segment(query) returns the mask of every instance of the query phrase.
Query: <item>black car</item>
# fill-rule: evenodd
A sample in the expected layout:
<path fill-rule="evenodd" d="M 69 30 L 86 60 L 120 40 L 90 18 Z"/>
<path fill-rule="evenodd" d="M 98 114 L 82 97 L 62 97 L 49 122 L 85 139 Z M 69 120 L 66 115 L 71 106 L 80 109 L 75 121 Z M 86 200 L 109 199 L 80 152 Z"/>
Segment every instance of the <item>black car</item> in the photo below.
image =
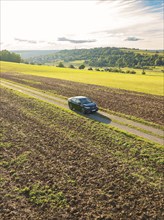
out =
<path fill-rule="evenodd" d="M 84 96 L 75 96 L 77 97 L 72 97 L 68 99 L 68 104 L 70 109 L 73 110 L 77 110 L 83 112 L 84 114 L 97 112 L 98 111 L 98 107 L 97 107 L 96 103 L 93 102 L 88 98 Z"/>

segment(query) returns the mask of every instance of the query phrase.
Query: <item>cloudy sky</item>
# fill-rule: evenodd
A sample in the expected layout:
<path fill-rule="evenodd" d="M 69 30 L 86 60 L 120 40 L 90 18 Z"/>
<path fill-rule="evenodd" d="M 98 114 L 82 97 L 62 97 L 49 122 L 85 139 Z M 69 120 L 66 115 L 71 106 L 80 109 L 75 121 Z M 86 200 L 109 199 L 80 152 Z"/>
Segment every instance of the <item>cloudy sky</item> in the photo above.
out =
<path fill-rule="evenodd" d="M 1 50 L 5 49 L 10 50 L 24 50 L 31 49 L 38 50 L 49 49 L 53 50 L 81 48 L 108 47 L 122 47 L 146 49 L 163 49 L 164 25 L 163 21 L 164 15 L 164 7 L 163 0 L 59 0 L 8 0 L 1 0 L 1 35 L 0 42 Z"/>

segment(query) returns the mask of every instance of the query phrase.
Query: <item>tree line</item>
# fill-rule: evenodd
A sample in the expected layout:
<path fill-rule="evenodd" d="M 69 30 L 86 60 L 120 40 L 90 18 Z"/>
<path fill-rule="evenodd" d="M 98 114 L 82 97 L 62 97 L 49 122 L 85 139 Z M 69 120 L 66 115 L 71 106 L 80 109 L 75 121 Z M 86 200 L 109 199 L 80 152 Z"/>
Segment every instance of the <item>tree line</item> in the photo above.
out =
<path fill-rule="evenodd" d="M 88 70 L 93 71 L 93 70 L 98 71 L 105 72 L 103 71 L 108 72 L 123 73 L 137 74 L 136 73 L 136 71 L 132 70 L 127 70 L 125 71 L 120 68 L 114 68 L 116 67 L 112 68 L 106 68 L 104 69 L 100 68 L 102 69 L 97 68 L 93 69 L 92 67 L 89 67 Z M 64 64 L 62 62 L 58 62 L 60 63 L 55 67 L 65 68 Z M 86 66 L 83 64 L 82 64 L 77 68 L 79 69 L 85 69 Z M 69 68 L 76 69 L 76 67 L 73 65 L 71 64 L 67 67 Z M 142 71 L 142 74 L 146 74 L 144 68 Z"/>
<path fill-rule="evenodd" d="M 83 49 L 65 50 L 64 50 L 56 52 L 57 53 L 41 56 L 36 57 L 23 61 L 20 55 L 13 52 L 8 52 L 10 51 L 4 50 L 0 51 L 0 60 L 4 61 L 15 62 L 20 63 L 21 62 L 37 64 L 44 64 L 54 62 L 59 60 L 63 60 L 65 62 L 69 62 L 77 60 L 84 60 L 84 65 L 88 66 L 99 67 L 116 67 L 120 68 L 123 67 L 138 68 L 142 68 L 152 66 L 163 66 L 164 64 L 164 56 L 157 52 L 155 53 L 142 53 L 138 49 L 136 53 L 135 50 L 118 48 L 113 48 L 108 47 L 104 48 Z"/>
<path fill-rule="evenodd" d="M 42 64 L 46 63 L 50 63 L 55 61 L 62 60 L 65 62 L 69 62 L 77 60 L 84 60 L 84 64 L 88 66 L 101 67 L 125 67 L 142 68 L 146 66 L 163 66 L 164 64 L 164 58 L 161 54 L 157 52 L 152 53 L 148 51 L 148 53 L 144 53 L 140 52 L 140 50 L 135 51 L 130 49 L 114 48 L 107 47 L 105 48 L 81 49 L 67 50 L 63 50 L 56 53 L 34 58 L 31 61 Z"/>
<path fill-rule="evenodd" d="M 10 52 L 6 50 L 2 50 L 1 52 L 0 50 L 0 60 L 3 61 L 14 62 L 19 63 L 24 61 L 22 60 L 20 55 L 13 52 Z"/>

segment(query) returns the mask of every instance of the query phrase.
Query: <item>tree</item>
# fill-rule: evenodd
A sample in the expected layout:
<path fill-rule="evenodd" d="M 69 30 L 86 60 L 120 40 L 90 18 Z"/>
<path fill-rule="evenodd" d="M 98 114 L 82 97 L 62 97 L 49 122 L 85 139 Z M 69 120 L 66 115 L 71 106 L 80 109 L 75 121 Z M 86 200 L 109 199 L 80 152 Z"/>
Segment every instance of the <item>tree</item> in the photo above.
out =
<path fill-rule="evenodd" d="M 79 69 L 84 69 L 85 67 L 85 65 L 83 64 L 79 66 Z"/>
<path fill-rule="evenodd" d="M 69 68 L 76 68 L 72 65 L 73 64 L 69 65 Z"/>
<path fill-rule="evenodd" d="M 158 57 L 155 61 L 155 65 L 160 66 L 164 65 L 164 59 L 161 58 L 163 57 Z"/>
<path fill-rule="evenodd" d="M 136 71 L 133 70 L 129 72 L 132 74 L 136 74 Z"/>
<path fill-rule="evenodd" d="M 61 67 L 61 68 L 65 67 L 63 63 L 61 61 L 57 66 L 57 67 Z"/>

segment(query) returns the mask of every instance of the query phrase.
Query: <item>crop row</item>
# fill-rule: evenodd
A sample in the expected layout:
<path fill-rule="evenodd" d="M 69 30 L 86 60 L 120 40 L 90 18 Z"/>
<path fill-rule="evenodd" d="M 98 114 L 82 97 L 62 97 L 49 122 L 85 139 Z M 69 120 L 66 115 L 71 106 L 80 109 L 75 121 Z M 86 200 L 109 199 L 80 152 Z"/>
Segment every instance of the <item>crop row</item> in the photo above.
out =
<path fill-rule="evenodd" d="M 162 155 L 164 147 L 135 139 L 133 136 L 120 132 L 102 124 L 49 104 L 29 97 L 6 89 L 1 89 L 1 108 L 0 117 L 2 129 L 1 147 L 0 148 L 1 153 L 0 198 L 0 219 L 97 219 L 162 219 L 162 176 L 163 160 Z"/>
<path fill-rule="evenodd" d="M 153 122 L 160 125 L 164 125 L 163 101 L 163 97 L 161 96 L 150 95 L 146 94 L 123 90 L 100 86 L 88 84 L 74 82 L 70 81 L 51 78 L 45 77 L 41 77 L 29 75 L 9 73 L 1 73 L 1 77 L 34 87 L 40 89 L 44 90 L 67 97 L 79 95 L 89 96 L 90 97 L 97 102 L 99 106 L 105 109 L 123 114 L 132 116 L 143 119 L 150 122 Z"/>

